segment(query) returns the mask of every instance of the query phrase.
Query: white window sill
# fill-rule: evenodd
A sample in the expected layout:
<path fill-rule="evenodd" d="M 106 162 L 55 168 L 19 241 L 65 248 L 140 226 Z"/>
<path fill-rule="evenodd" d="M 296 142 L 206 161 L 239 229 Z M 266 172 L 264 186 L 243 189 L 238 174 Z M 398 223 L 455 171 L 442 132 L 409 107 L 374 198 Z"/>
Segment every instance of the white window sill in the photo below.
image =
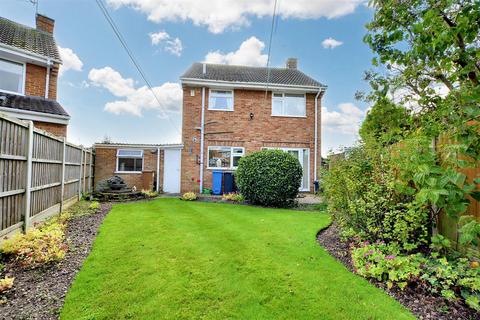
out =
<path fill-rule="evenodd" d="M 273 117 L 277 117 L 292 118 L 307 118 L 307 116 L 303 116 L 287 115 L 272 115 L 274 114 L 270 115 Z"/>
<path fill-rule="evenodd" d="M 238 168 L 221 168 L 211 167 L 207 167 L 207 170 L 214 170 L 229 171 L 234 171 Z"/>
<path fill-rule="evenodd" d="M 22 92 L 17 92 L 5 90 L 0 88 L 0 91 L 4 93 L 16 95 L 20 96 L 24 96 L 26 95 Z M 39 97 L 43 98 L 42 96 Z"/>
<path fill-rule="evenodd" d="M 235 110 L 231 109 L 214 109 L 209 107 L 208 110 L 211 111 L 221 111 L 232 112 Z"/>
<path fill-rule="evenodd" d="M 142 174 L 142 171 L 115 171 L 114 174 Z"/>

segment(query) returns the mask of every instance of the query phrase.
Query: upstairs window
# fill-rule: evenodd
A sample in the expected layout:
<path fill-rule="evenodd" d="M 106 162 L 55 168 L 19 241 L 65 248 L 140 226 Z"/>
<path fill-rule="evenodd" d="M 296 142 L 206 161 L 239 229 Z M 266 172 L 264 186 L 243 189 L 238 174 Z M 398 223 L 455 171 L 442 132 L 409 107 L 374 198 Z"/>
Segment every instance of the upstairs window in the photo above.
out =
<path fill-rule="evenodd" d="M 273 93 L 272 98 L 272 115 L 276 116 L 306 117 L 306 100 L 304 94 L 295 94 L 277 93 Z"/>
<path fill-rule="evenodd" d="M 22 64 L 0 59 L 0 90 L 8 93 L 23 94 L 24 88 L 24 65 Z"/>
<path fill-rule="evenodd" d="M 238 166 L 238 162 L 241 157 L 243 157 L 245 152 L 243 147 L 226 147 L 221 146 L 217 147 L 208 147 L 208 168 L 229 169 L 234 169 Z"/>
<path fill-rule="evenodd" d="M 143 172 L 143 150 L 135 150 L 117 149 L 117 172 Z"/>
<path fill-rule="evenodd" d="M 233 91 L 229 90 L 228 91 L 216 90 L 210 90 L 209 95 L 209 104 L 208 109 L 210 110 L 229 111 L 233 111 Z"/>

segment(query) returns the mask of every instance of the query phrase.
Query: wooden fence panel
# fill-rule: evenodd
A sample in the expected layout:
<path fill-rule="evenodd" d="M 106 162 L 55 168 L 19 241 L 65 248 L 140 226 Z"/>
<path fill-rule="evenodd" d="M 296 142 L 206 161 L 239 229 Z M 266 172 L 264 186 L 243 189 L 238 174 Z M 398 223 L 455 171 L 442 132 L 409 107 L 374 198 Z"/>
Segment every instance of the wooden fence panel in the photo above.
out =
<path fill-rule="evenodd" d="M 29 227 L 33 223 L 60 212 L 64 207 L 64 202 L 72 203 L 80 198 L 82 192 L 91 192 L 93 179 L 92 171 L 94 158 L 91 150 L 87 150 L 79 146 L 65 142 L 64 139 L 53 136 L 41 130 L 33 128 L 33 123 L 29 123 L 10 118 L 0 114 L 0 238 L 4 236 Z"/>

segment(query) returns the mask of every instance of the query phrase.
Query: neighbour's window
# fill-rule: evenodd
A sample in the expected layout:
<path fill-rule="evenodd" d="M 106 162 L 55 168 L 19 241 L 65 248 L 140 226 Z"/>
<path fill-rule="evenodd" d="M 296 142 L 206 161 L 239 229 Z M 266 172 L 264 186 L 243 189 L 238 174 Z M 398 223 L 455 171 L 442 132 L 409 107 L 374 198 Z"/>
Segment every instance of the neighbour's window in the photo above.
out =
<path fill-rule="evenodd" d="M 304 94 L 295 94 L 277 93 L 273 93 L 272 98 L 272 115 L 277 116 L 297 116 L 299 117 L 306 116 L 306 102 Z"/>
<path fill-rule="evenodd" d="M 117 172 L 143 172 L 143 150 L 133 150 L 119 149 L 117 152 Z"/>
<path fill-rule="evenodd" d="M 3 91 L 11 93 L 16 93 L 23 94 L 24 78 L 24 65 L 22 64 L 0 59 L 0 91 Z"/>
<path fill-rule="evenodd" d="M 210 90 L 209 97 L 209 105 L 208 109 L 210 110 L 214 110 L 233 111 L 233 91 Z"/>
<path fill-rule="evenodd" d="M 240 158 L 244 156 L 244 148 L 240 147 L 220 147 L 208 147 L 208 168 L 214 168 L 233 169 L 238 167 L 238 162 Z"/>

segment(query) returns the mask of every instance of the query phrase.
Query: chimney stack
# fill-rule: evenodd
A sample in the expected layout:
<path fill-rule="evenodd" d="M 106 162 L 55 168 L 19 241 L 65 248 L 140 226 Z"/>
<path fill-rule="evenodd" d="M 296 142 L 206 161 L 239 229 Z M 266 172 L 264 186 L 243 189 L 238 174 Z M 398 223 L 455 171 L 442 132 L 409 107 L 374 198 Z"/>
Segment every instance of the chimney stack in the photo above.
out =
<path fill-rule="evenodd" d="M 288 58 L 286 62 L 286 68 L 288 69 L 292 69 L 296 70 L 297 68 L 298 61 L 297 58 Z"/>
<path fill-rule="evenodd" d="M 40 14 L 36 14 L 36 29 L 39 30 L 47 32 L 53 34 L 54 28 L 55 20 Z"/>

